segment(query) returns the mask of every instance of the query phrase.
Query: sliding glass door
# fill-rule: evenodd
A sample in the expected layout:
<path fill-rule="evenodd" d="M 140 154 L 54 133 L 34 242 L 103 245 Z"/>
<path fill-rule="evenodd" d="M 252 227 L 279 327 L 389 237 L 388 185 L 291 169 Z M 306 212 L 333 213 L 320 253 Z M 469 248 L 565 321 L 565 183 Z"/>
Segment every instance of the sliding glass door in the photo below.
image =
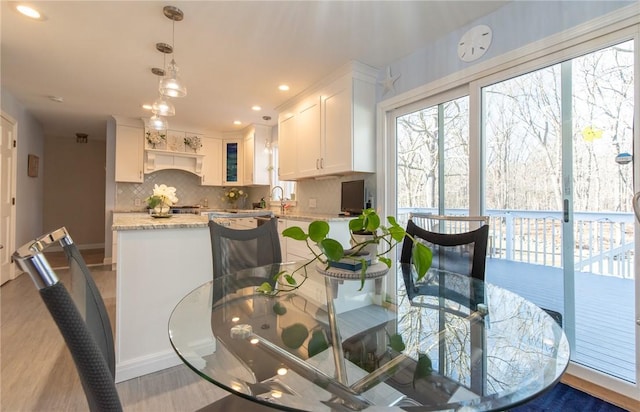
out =
<path fill-rule="evenodd" d="M 484 209 L 491 217 L 490 254 L 487 267 L 487 280 L 517 292 L 557 316 L 562 323 L 572 344 L 572 361 L 631 383 L 636 383 L 635 270 L 634 219 L 630 204 L 633 193 L 633 161 L 634 67 L 634 41 L 627 41 L 582 56 L 483 87 L 481 93 L 485 167 L 484 178 Z"/>
<path fill-rule="evenodd" d="M 417 104 L 396 113 L 395 120 L 397 176 L 396 210 L 399 220 L 402 224 L 406 223 L 406 218 L 409 212 L 424 212 L 440 214 L 468 214 L 469 198 L 468 194 L 469 182 L 469 99 L 467 95 L 451 99 L 448 96 Z"/>

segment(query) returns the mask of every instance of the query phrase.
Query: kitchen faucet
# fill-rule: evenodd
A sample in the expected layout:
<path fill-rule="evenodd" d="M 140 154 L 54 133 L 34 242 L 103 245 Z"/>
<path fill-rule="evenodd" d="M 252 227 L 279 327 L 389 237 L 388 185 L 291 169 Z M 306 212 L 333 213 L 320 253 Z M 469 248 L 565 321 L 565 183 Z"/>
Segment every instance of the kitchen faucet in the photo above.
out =
<path fill-rule="evenodd" d="M 271 198 L 274 199 L 274 192 L 276 189 L 280 189 L 281 193 L 280 202 L 280 208 L 281 214 L 284 214 L 285 208 L 284 189 L 280 186 L 277 185 L 272 188 L 271 194 Z"/>

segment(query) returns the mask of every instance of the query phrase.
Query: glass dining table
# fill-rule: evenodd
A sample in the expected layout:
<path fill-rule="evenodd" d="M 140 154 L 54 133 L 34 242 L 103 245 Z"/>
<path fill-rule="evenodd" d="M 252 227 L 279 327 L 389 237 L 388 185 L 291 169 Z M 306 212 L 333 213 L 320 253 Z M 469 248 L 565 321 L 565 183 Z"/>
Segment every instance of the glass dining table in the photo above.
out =
<path fill-rule="evenodd" d="M 172 346 L 184 363 L 203 378 L 238 396 L 282 410 L 307 411 L 401 411 L 481 411 L 504 410 L 535 398 L 556 384 L 566 369 L 570 358 L 570 348 L 562 328 L 543 310 L 518 295 L 486 282 L 448 272 L 433 269 L 418 283 L 413 266 L 400 264 L 385 276 L 398 276 L 396 299 L 373 299 L 374 303 L 336 314 L 333 301 L 345 280 L 324 276 L 327 300 L 323 303 L 298 291 L 271 296 L 255 291 L 265 281 L 272 282 L 278 272 L 299 267 L 299 263 L 287 263 L 249 269 L 206 283 L 192 291 L 177 304 L 169 320 L 169 335 Z M 351 298 L 367 301 L 356 293 Z"/>

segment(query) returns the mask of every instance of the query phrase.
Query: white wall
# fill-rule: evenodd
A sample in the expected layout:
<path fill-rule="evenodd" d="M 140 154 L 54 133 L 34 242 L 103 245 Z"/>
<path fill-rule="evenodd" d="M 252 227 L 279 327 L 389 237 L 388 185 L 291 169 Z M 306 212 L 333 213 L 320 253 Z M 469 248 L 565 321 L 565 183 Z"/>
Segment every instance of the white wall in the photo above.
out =
<path fill-rule="evenodd" d="M 377 102 L 382 101 L 458 72 L 474 65 L 537 41 L 620 8 L 636 4 L 636 1 L 515 1 L 507 4 L 493 13 L 473 22 L 459 30 L 445 35 L 440 39 L 409 55 L 390 64 L 391 75 L 401 75 L 394 84 L 394 90 L 383 95 L 381 86 L 377 88 Z M 485 24 L 493 29 L 493 41 L 486 54 L 477 61 L 470 63 L 462 62 L 457 55 L 457 45 L 460 38 L 466 31 L 477 24 Z M 385 67 L 378 75 L 379 80 L 385 79 L 387 72 Z"/>
<path fill-rule="evenodd" d="M 43 192 L 44 182 L 43 169 L 46 163 L 44 156 L 44 134 L 40 124 L 13 95 L 3 88 L 1 92 L 0 106 L 3 111 L 15 119 L 17 124 L 16 214 L 16 247 L 21 245 L 43 234 Z M 40 170 L 38 177 L 27 177 L 27 161 L 29 154 L 34 154 L 40 158 L 39 166 Z"/>

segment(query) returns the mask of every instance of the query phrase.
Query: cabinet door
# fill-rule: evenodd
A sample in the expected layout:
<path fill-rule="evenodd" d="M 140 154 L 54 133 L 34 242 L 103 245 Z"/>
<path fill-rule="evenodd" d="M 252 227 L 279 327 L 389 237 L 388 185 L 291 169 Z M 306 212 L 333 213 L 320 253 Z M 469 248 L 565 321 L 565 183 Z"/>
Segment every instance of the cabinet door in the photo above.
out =
<path fill-rule="evenodd" d="M 297 128 L 296 133 L 296 138 L 298 142 L 297 158 L 298 162 L 297 177 L 303 178 L 317 175 L 320 167 L 320 152 L 321 148 L 320 143 L 320 97 L 317 96 L 303 103 L 298 111 L 296 124 Z"/>
<path fill-rule="evenodd" d="M 204 154 L 201 184 L 208 186 L 222 186 L 222 140 L 212 138 L 202 137 L 202 154 Z"/>
<path fill-rule="evenodd" d="M 280 120 L 278 132 L 278 174 L 279 180 L 294 180 L 296 177 L 297 161 L 296 123 L 296 115 L 293 113 Z"/>
<path fill-rule="evenodd" d="M 254 172 L 255 139 L 255 131 L 250 129 L 250 132 L 246 133 L 243 142 L 243 170 L 242 174 L 243 178 L 242 184 L 247 186 L 253 184 Z"/>
<path fill-rule="evenodd" d="M 144 129 L 122 125 L 117 125 L 116 129 L 115 150 L 115 181 L 122 182 L 131 182 L 140 183 L 144 181 L 143 168 Z"/>
<path fill-rule="evenodd" d="M 352 158 L 354 149 L 352 135 L 352 99 L 351 86 L 350 82 L 340 82 L 335 89 L 334 89 L 323 98 L 322 105 L 323 113 L 322 154 L 320 162 L 320 174 L 326 174 L 338 173 L 352 170 Z"/>
<path fill-rule="evenodd" d="M 235 140 L 224 140 L 223 143 L 223 184 L 239 184 L 243 181 L 241 175 L 242 167 L 241 163 L 242 157 L 242 149 L 241 140 L 233 139 Z"/>

